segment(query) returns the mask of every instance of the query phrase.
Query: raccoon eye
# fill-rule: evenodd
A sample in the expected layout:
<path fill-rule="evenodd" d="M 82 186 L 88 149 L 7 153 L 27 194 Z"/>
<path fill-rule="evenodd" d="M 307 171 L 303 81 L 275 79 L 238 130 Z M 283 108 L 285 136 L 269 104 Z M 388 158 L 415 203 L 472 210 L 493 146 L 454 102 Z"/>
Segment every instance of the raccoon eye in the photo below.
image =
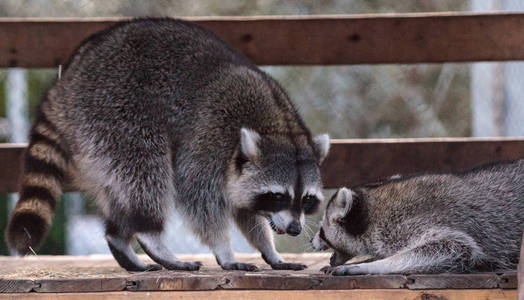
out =
<path fill-rule="evenodd" d="M 288 194 L 277 193 L 267 192 L 269 193 L 264 193 L 256 196 L 254 200 L 254 209 L 257 210 L 273 212 L 277 212 L 282 210 L 287 209 L 291 206 L 291 198 Z"/>
<path fill-rule="evenodd" d="M 308 195 L 304 197 L 302 201 L 303 203 L 303 209 L 305 214 L 312 214 L 316 212 L 319 206 L 320 202 L 320 201 L 316 196 L 310 195 Z"/>

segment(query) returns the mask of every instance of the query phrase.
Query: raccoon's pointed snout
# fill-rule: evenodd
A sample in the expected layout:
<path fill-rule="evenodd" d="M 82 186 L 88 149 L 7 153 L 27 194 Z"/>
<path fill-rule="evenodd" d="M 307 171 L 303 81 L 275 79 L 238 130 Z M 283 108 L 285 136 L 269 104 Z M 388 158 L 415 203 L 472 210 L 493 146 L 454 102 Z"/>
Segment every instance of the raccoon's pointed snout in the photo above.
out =
<path fill-rule="evenodd" d="M 302 229 L 300 222 L 296 221 L 292 221 L 288 226 L 286 230 L 286 233 L 290 235 L 295 236 L 299 235 Z"/>

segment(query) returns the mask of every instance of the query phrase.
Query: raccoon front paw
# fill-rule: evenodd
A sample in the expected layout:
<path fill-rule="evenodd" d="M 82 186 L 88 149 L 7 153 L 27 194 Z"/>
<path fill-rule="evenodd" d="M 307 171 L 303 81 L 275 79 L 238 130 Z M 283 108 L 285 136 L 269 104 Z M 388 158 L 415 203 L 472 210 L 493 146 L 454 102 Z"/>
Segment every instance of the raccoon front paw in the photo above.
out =
<path fill-rule="evenodd" d="M 350 255 L 345 254 L 335 250 L 330 258 L 330 266 L 333 267 L 337 266 L 342 265 L 348 261 L 351 257 Z"/>
<path fill-rule="evenodd" d="M 293 270 L 297 271 L 306 269 L 307 267 L 306 265 L 297 263 L 292 263 L 278 262 L 280 263 L 275 263 L 271 264 L 272 269 L 277 270 Z"/>
<path fill-rule="evenodd" d="M 256 265 L 247 263 L 234 262 L 232 263 L 225 263 L 221 265 L 222 269 L 227 270 L 238 270 L 249 271 L 253 272 L 254 271 L 258 271 L 258 267 Z"/>
<path fill-rule="evenodd" d="M 342 266 L 330 267 L 326 266 L 321 269 L 325 274 L 330 275 L 338 276 L 351 275 L 366 274 L 366 273 L 362 268 L 357 265 L 340 265 Z"/>
<path fill-rule="evenodd" d="M 193 262 L 177 261 L 176 262 L 172 262 L 164 264 L 164 267 L 169 270 L 174 270 L 193 271 L 198 271 L 202 265 L 202 263 L 198 261 Z"/>

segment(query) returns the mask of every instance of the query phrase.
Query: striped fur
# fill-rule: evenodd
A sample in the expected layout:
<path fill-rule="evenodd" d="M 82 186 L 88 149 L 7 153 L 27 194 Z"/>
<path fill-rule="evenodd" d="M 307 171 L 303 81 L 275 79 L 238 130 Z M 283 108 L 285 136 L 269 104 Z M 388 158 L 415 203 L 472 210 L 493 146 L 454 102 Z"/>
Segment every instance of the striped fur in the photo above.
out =
<path fill-rule="evenodd" d="M 25 154 L 24 172 L 22 177 L 20 191 L 20 198 L 10 218 L 6 233 L 6 240 L 10 249 L 22 255 L 28 254 L 38 248 L 49 230 L 54 212 L 61 194 L 68 163 L 67 155 L 60 145 L 60 135 L 54 126 L 45 118 L 41 111 L 31 131 L 30 143 Z"/>

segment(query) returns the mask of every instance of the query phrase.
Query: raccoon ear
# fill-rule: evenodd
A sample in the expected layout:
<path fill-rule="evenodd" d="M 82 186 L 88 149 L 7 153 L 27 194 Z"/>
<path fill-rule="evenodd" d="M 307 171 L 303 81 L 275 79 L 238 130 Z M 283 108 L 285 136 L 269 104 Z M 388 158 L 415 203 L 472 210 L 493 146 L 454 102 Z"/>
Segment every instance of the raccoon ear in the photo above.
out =
<path fill-rule="evenodd" d="M 340 189 L 339 189 L 335 197 L 336 197 L 334 201 L 336 206 L 338 207 L 337 212 L 333 215 L 333 219 L 336 221 L 341 221 L 347 214 L 351 209 L 353 202 L 353 192 L 349 189 L 348 189 L 344 187 Z"/>
<path fill-rule="evenodd" d="M 330 138 L 328 134 L 320 134 L 313 138 L 313 142 L 315 149 L 319 156 L 319 161 L 321 164 L 329 152 L 330 146 Z"/>
<path fill-rule="evenodd" d="M 241 128 L 240 133 L 240 149 L 243 154 L 251 161 L 255 161 L 259 154 L 259 150 L 258 143 L 261 137 L 256 131 L 249 129 L 245 128 Z"/>

